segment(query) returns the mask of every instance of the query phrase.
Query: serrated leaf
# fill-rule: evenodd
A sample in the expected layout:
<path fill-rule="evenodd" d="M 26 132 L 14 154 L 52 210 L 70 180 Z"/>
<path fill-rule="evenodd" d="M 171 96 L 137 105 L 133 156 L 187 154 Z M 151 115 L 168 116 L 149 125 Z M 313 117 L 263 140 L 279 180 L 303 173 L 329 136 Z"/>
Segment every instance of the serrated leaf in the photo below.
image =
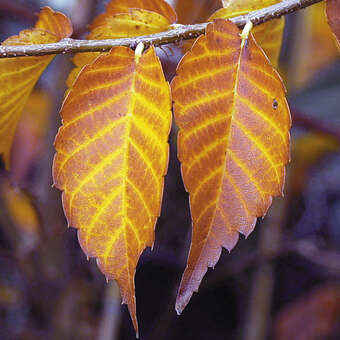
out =
<path fill-rule="evenodd" d="M 133 50 L 123 47 L 112 48 L 111 53 L 101 55 L 92 64 L 85 66 L 65 100 L 61 110 L 63 124 L 58 133 L 55 144 L 57 152 L 54 162 L 53 170 L 54 184 L 63 191 L 63 206 L 69 225 L 78 229 L 79 242 L 87 256 L 96 257 L 102 271 L 108 278 L 116 280 L 120 287 L 123 302 L 127 304 L 137 332 L 136 309 L 134 291 L 134 277 L 138 259 L 145 247 L 153 245 L 155 224 L 160 211 L 163 188 L 163 178 L 167 172 L 168 154 L 168 139 L 171 123 L 171 101 L 169 84 L 165 81 L 160 62 L 156 55 L 153 47 L 140 57 L 134 55 Z"/>
<path fill-rule="evenodd" d="M 106 12 L 96 17 L 91 25 L 91 31 L 87 38 L 96 40 L 105 39 L 112 39 L 132 37 L 146 35 L 166 31 L 176 20 L 176 14 L 170 5 L 163 0 L 133 0 L 123 1 L 111 0 L 108 5 Z M 70 74 L 67 81 L 67 85 L 71 87 L 75 79 L 83 66 L 92 62 L 100 53 L 79 53 L 72 59 L 76 67 Z"/>
<path fill-rule="evenodd" d="M 0 93 L 0 155 L 3 155 L 4 160 L 7 170 L 10 166 L 10 152 L 15 131 L 23 109 L 28 98 L 35 84 L 44 70 L 51 61 L 54 56 L 47 56 L 1 59 L 0 62 L 0 80 L 1 84 Z M 72 34 L 72 27 L 70 22 L 66 16 L 45 6 L 40 13 L 38 21 L 34 28 L 30 30 L 24 30 L 17 36 L 13 36 L 4 41 L 1 45 L 19 45 L 42 44 L 56 42 Z"/>
<path fill-rule="evenodd" d="M 253 28 L 253 34 L 257 42 L 265 52 L 274 67 L 278 67 L 283 35 L 285 23 L 284 17 L 269 21 Z M 229 18 L 241 15 L 273 5 L 273 4 L 281 2 L 281 0 L 258 0 L 254 1 L 244 0 L 226 0 L 228 1 L 223 1 L 224 7 L 213 14 L 208 21 L 212 21 L 218 18 L 228 19 Z"/>
<path fill-rule="evenodd" d="M 326 12 L 328 23 L 336 39 L 338 49 L 340 52 L 340 1 L 338 0 L 327 0 L 326 3 Z"/>
<path fill-rule="evenodd" d="M 178 155 L 181 162 L 182 174 L 186 189 L 189 193 L 193 228 L 192 242 L 187 265 L 181 281 L 176 304 L 176 309 L 179 314 L 190 300 L 193 292 L 198 290 L 199 285 L 208 268 L 217 264 L 223 246 L 230 251 L 236 244 L 240 233 L 248 236 L 255 226 L 256 218 L 265 214 L 271 203 L 272 197 L 282 194 L 284 178 L 284 165 L 289 161 L 289 130 L 291 123 L 289 110 L 286 100 L 284 87 L 280 78 L 256 43 L 252 35 L 242 41 L 238 28 L 232 23 L 222 19 L 208 25 L 206 35 L 198 38 L 191 50 L 181 61 L 177 70 L 177 75 L 171 84 L 174 103 L 175 118 L 179 127 L 178 144 Z"/>

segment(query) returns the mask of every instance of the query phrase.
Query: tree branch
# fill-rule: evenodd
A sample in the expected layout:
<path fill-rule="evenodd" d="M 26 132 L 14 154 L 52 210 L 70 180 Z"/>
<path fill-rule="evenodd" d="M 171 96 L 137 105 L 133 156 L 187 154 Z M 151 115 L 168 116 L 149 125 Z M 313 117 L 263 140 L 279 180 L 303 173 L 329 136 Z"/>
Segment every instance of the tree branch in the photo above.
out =
<path fill-rule="evenodd" d="M 123 46 L 135 48 L 139 42 L 143 42 L 146 48 L 151 45 L 158 46 L 190 39 L 195 38 L 205 33 L 206 23 L 191 25 L 173 25 L 173 29 L 163 32 L 146 36 L 142 36 L 131 38 L 99 40 L 88 40 L 64 39 L 57 43 L 20 46 L 0 46 L 0 58 L 6 58 L 24 56 L 38 56 L 52 54 L 60 54 L 84 52 L 102 52 L 107 51 L 116 46 Z M 254 25 L 258 25 L 268 21 L 309 6 L 324 0 L 285 0 L 277 4 L 255 11 L 251 12 L 246 15 L 239 16 L 229 19 L 241 28 L 250 20 Z"/>

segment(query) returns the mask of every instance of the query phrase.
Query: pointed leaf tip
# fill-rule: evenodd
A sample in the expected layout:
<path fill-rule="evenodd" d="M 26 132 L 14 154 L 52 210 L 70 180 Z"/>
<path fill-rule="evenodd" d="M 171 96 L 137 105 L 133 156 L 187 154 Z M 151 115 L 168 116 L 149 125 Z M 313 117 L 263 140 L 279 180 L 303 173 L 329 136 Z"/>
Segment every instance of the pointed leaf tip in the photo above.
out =
<path fill-rule="evenodd" d="M 220 256 L 223 247 L 230 251 L 238 241 L 239 233 L 249 235 L 255 226 L 257 217 L 264 216 L 271 203 L 273 197 L 281 194 L 284 181 L 284 167 L 289 159 L 289 132 L 291 121 L 282 81 L 250 34 L 245 44 L 241 38 L 239 29 L 231 22 L 222 19 L 218 19 L 207 26 L 206 35 L 197 39 L 192 48 L 181 61 L 177 70 L 177 75 L 171 83 L 176 123 L 179 127 L 178 142 L 178 153 L 181 164 L 183 180 L 186 188 L 190 195 L 190 203 L 193 226 L 192 242 L 187 265 L 179 289 L 176 304 L 176 311 L 180 313 L 188 303 L 193 293 L 198 290 L 201 281 L 209 267 L 214 267 Z M 278 102 L 277 108 L 273 109 L 273 98 Z"/>

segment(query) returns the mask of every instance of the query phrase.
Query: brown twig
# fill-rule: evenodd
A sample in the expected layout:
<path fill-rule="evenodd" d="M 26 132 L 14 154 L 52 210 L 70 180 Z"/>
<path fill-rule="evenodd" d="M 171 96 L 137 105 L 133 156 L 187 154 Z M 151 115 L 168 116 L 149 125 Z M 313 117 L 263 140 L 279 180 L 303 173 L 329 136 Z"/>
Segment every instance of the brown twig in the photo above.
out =
<path fill-rule="evenodd" d="M 86 40 L 64 39 L 57 43 L 19 46 L 0 46 L 0 58 L 6 58 L 22 56 L 36 56 L 52 54 L 60 54 L 84 52 L 100 52 L 107 51 L 116 46 L 136 47 L 137 43 L 142 42 L 147 47 L 151 45 L 158 46 L 190 39 L 195 38 L 205 33 L 206 23 L 191 25 L 173 25 L 173 29 L 152 35 L 120 39 L 94 40 Z M 286 0 L 277 4 L 255 11 L 249 13 L 245 15 L 235 17 L 230 19 L 234 23 L 241 28 L 250 20 L 255 26 L 309 6 L 324 0 Z"/>

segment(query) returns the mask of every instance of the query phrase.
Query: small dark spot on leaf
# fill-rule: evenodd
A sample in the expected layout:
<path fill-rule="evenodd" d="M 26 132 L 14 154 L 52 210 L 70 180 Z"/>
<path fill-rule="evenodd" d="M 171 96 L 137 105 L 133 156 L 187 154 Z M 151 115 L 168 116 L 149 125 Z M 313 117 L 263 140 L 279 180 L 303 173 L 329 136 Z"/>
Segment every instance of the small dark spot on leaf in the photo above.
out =
<path fill-rule="evenodd" d="M 137 25 L 135 26 L 136 30 L 139 30 L 141 28 L 139 27 L 141 26 Z"/>
<path fill-rule="evenodd" d="M 276 110 L 277 109 L 279 105 L 276 99 L 274 99 L 273 102 L 273 109 Z"/>

